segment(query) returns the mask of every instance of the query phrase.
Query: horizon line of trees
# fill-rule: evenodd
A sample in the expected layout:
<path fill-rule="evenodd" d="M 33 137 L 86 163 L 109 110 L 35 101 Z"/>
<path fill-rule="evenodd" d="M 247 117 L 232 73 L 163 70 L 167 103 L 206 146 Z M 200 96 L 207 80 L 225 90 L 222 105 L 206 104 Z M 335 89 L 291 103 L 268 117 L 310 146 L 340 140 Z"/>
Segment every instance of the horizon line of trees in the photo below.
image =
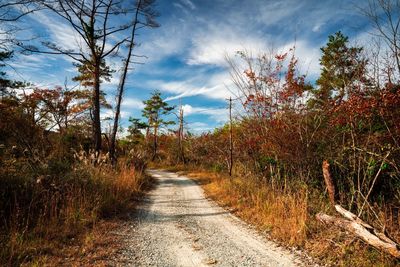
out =
<path fill-rule="evenodd" d="M 72 80 L 79 83 L 82 88 L 55 87 L 54 89 L 39 89 L 28 83 L 19 82 L 8 79 L 5 72 L 0 73 L 1 100 L 12 100 L 19 103 L 35 125 L 45 127 L 45 131 L 56 130 L 63 134 L 74 125 L 88 124 L 85 130 L 92 147 L 98 157 L 104 149 L 104 142 L 107 141 L 107 150 L 114 166 L 116 162 L 116 136 L 119 129 L 120 110 L 126 88 L 125 84 L 129 72 L 132 68 L 132 64 L 138 63 L 135 59 L 144 56 L 135 54 L 134 50 L 138 43 L 137 39 L 138 31 L 144 28 L 154 28 L 159 26 L 156 20 L 158 13 L 154 10 L 155 0 L 128 0 L 124 1 L 102 0 L 89 1 L 85 0 L 68 1 L 58 0 L 51 1 L 29 0 L 18 0 L 14 2 L 0 1 L 1 24 L 5 30 L 0 37 L 0 67 L 4 67 L 12 57 L 14 53 L 35 54 L 43 54 L 70 57 L 79 74 Z M 18 38 L 19 24 L 21 20 L 28 16 L 34 16 L 39 12 L 44 12 L 65 23 L 76 36 L 75 49 L 71 49 L 69 44 L 55 43 L 45 37 L 26 40 Z M 119 83 L 116 89 L 116 98 L 114 110 L 113 126 L 109 135 L 102 132 L 100 113 L 101 108 L 113 108 L 106 102 L 105 94 L 101 88 L 104 81 L 109 81 L 116 71 L 111 69 L 108 60 L 113 57 L 121 58 L 121 66 Z M 33 89 L 33 93 L 28 93 L 26 88 Z"/>
<path fill-rule="evenodd" d="M 233 175 L 242 179 L 251 179 L 281 193 L 305 190 L 310 207 L 308 211 L 310 219 L 318 212 L 326 209 L 325 185 L 322 175 L 322 165 L 324 161 L 329 163 L 335 190 L 333 200 L 396 241 L 400 241 L 400 99 L 399 34 L 400 14 L 398 8 L 399 1 L 373 1 L 363 11 L 377 30 L 375 41 L 368 48 L 351 44 L 348 37 L 339 31 L 329 36 L 326 44 L 321 49 L 321 72 L 314 85 L 308 82 L 305 75 L 299 73 L 295 46 L 284 54 L 262 53 L 255 56 L 245 51 L 238 52 L 236 57 L 228 59 L 232 79 L 237 90 L 237 98 L 243 110 L 232 123 L 197 136 L 187 135 L 183 138 L 185 163 L 199 168 L 228 173 L 230 169 L 230 128 L 233 133 L 233 156 L 234 160 Z M 177 135 L 171 133 L 160 136 L 159 159 L 166 164 L 180 164 Z"/>

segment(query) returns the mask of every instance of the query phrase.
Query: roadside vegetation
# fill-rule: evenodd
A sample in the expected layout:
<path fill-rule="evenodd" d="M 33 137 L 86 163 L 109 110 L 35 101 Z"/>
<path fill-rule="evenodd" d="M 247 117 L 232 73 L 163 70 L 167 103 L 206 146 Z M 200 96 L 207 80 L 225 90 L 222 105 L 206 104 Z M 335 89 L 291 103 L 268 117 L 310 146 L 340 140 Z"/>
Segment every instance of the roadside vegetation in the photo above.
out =
<path fill-rule="evenodd" d="M 107 233 L 117 226 L 113 224 L 133 211 L 134 205 L 145 189 L 150 187 L 150 179 L 139 169 L 135 168 L 127 162 L 121 162 L 116 169 L 112 169 L 108 166 L 97 167 L 77 161 L 68 162 L 65 158 L 61 159 L 47 158 L 35 163 L 34 168 L 29 162 L 33 158 L 24 156 L 3 160 L 5 155 L 3 153 L 0 177 L 2 184 L 0 191 L 1 198 L 0 205 L 2 224 L 0 233 L 1 239 L 0 264 L 13 266 L 23 264 L 55 265 L 68 263 L 73 264 L 98 264 L 102 261 L 107 262 L 110 250 L 118 248 L 118 244 L 112 244 Z M 105 254 L 93 254 L 106 250 Z"/>
<path fill-rule="evenodd" d="M 114 219 L 128 215 L 138 197 L 152 184 L 145 172 L 147 165 L 184 171 L 202 184 L 208 195 L 282 244 L 303 249 L 322 262 L 334 266 L 398 266 L 399 258 L 365 243 L 361 238 L 339 227 L 322 223 L 315 215 L 323 213 L 338 216 L 336 204 L 355 215 L 354 222 L 368 226 L 369 231 L 386 242 L 397 245 L 400 240 L 400 54 L 398 26 L 391 15 L 396 11 L 389 1 L 372 1 L 370 8 L 362 11 L 376 28 L 375 40 L 369 48 L 354 44 L 341 32 L 333 33 L 321 49 L 321 75 L 312 82 L 300 71 L 295 46 L 288 50 L 255 55 L 247 51 L 239 51 L 227 60 L 234 84 L 229 123 L 212 131 L 194 135 L 185 128 L 184 109 L 169 105 L 157 90 L 144 102 L 143 118 L 130 118 L 131 124 L 125 137 L 118 136 L 119 115 L 124 92 L 125 81 L 135 43 L 136 29 L 158 27 L 152 1 L 137 1 L 123 12 L 111 1 L 93 1 L 97 6 L 81 1 L 76 5 L 66 7 L 63 1 L 20 1 L 10 4 L 0 0 L 0 8 L 7 17 L 0 20 L 4 27 L 13 22 L 4 41 L 0 41 L 0 68 L 18 52 L 69 56 L 80 74 L 74 79 L 80 86 L 72 87 L 39 88 L 29 83 L 10 80 L 6 73 L 0 72 L 0 265 L 55 265 L 71 260 L 71 264 L 97 264 L 111 253 L 95 254 L 95 246 L 111 247 L 100 239 L 107 240 Z M 47 41 L 33 43 L 17 40 L 15 24 L 26 15 L 40 11 L 45 10 L 64 19 L 83 37 L 85 46 L 73 51 Z M 118 51 L 124 59 L 114 107 L 107 102 L 102 86 L 115 74 L 108 64 L 110 56 Z M 111 108 L 115 113 L 111 132 L 105 131 L 100 111 Z M 114 16 L 130 15 L 131 23 L 106 27 L 108 15 Z M 382 18 L 376 14 L 387 14 Z"/>
<path fill-rule="evenodd" d="M 118 220 L 130 215 L 139 197 L 151 186 L 151 178 L 144 173 L 148 156 L 145 151 L 135 151 L 131 141 L 123 142 L 115 137 L 119 128 L 120 110 L 127 71 L 132 63 L 131 58 L 137 31 L 158 26 L 155 20 L 157 14 L 153 8 L 154 1 L 149 0 L 127 1 L 18 1 L 0 1 L 1 25 L 0 44 L 0 156 L 0 265 L 9 266 L 31 265 L 36 266 L 50 266 L 69 265 L 74 266 L 108 264 L 112 255 L 121 245 L 117 236 L 111 235 L 111 231 L 119 229 Z M 19 52 L 25 55 L 45 54 L 53 56 L 55 60 L 61 56 L 71 58 L 78 74 L 73 80 L 76 84 L 70 87 L 67 82 L 63 87 L 42 88 L 27 81 L 12 80 L 6 71 L 15 71 L 7 64 L 17 60 Z M 19 39 L 25 24 L 24 19 L 41 13 L 56 19 L 62 19 L 80 39 L 76 41 L 76 50 L 70 48 L 75 44 L 55 44 L 45 36 Z M 115 90 L 119 97 L 114 106 L 107 102 L 102 85 L 117 73 L 109 65 L 110 56 L 119 56 L 123 63 L 119 86 Z M 115 128 L 110 132 L 104 131 L 104 120 L 100 117 L 101 111 L 113 109 L 116 115 L 114 119 Z M 128 19 L 123 24 L 117 17 Z"/>
<path fill-rule="evenodd" d="M 338 215 L 335 204 L 353 213 L 355 220 L 365 225 L 378 236 L 394 244 L 400 240 L 400 191 L 400 148 L 399 144 L 400 136 L 400 92 L 399 81 L 400 69 L 396 63 L 398 56 L 392 43 L 390 47 L 374 46 L 366 48 L 351 44 L 350 40 L 340 31 L 329 36 L 326 45 L 321 48 L 321 74 L 315 83 L 308 82 L 306 76 L 299 73 L 295 47 L 283 53 L 268 53 L 256 55 L 243 51 L 228 60 L 237 95 L 236 113 L 231 122 L 213 131 L 197 135 L 186 134 L 183 140 L 183 151 L 177 146 L 179 137 L 177 133 L 162 136 L 163 144 L 159 156 L 161 166 L 176 166 L 171 169 L 189 171 L 202 182 L 207 193 L 213 198 L 234 210 L 238 215 L 260 227 L 274 238 L 288 245 L 304 248 L 313 256 L 330 265 L 341 266 L 398 266 L 399 258 L 365 243 L 360 237 L 345 231 L 340 227 L 327 225 L 316 219 L 318 213 Z M 229 146 L 233 140 L 233 149 Z M 228 175 L 232 167 L 232 176 Z"/>

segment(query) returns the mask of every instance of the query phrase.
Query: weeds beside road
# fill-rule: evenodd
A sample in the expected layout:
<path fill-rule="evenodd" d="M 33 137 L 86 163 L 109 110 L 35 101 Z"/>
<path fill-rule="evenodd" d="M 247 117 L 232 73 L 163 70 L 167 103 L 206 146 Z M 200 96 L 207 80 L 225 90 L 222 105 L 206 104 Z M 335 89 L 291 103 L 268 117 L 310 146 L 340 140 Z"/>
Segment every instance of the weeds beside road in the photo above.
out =
<path fill-rule="evenodd" d="M 2 184 L 0 190 L 1 226 L 0 230 L 1 238 L 0 264 L 11 265 L 29 264 L 50 265 L 57 265 L 61 263 L 73 264 L 71 262 L 106 260 L 102 254 L 107 255 L 118 246 L 118 242 L 108 232 L 117 226 L 116 220 L 133 209 L 135 201 L 149 185 L 150 177 L 141 172 L 137 172 L 133 167 L 128 167 L 124 161 L 116 170 L 106 167 L 97 168 L 79 163 L 63 168 L 62 164 L 55 166 L 47 166 L 33 171 L 14 164 L 0 172 Z"/>
<path fill-rule="evenodd" d="M 331 211 L 327 199 L 319 196 L 318 192 L 314 192 L 305 186 L 288 186 L 285 191 L 280 187 L 274 187 L 270 184 L 251 177 L 230 176 L 194 166 L 172 166 L 165 169 L 179 172 L 197 181 L 203 188 L 208 196 L 247 222 L 257 227 L 259 231 L 265 233 L 274 240 L 285 246 L 303 249 L 311 256 L 318 261 L 329 266 L 398 266 L 399 261 L 386 254 L 366 245 L 361 241 L 333 227 L 327 227 L 316 221 L 314 214 L 320 211 Z"/>

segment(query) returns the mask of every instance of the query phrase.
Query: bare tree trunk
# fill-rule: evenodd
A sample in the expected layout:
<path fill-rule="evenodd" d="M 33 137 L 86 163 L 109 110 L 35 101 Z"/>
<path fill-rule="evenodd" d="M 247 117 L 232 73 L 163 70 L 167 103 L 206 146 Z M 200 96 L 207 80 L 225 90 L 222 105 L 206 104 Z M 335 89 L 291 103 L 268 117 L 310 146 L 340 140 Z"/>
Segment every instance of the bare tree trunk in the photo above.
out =
<path fill-rule="evenodd" d="M 128 70 L 134 46 L 134 41 L 135 37 L 136 27 L 138 23 L 138 17 L 139 11 L 141 4 L 141 0 L 139 0 L 137 3 L 135 16 L 132 29 L 130 41 L 128 50 L 128 54 L 125 62 L 122 75 L 120 81 L 117 98 L 116 109 L 113 127 L 111 135 L 110 146 L 109 152 L 112 164 L 115 166 L 117 159 L 115 151 L 116 145 L 116 136 L 118 129 L 119 119 L 122 99 L 124 91 L 125 83 Z"/>
<path fill-rule="evenodd" d="M 400 252 L 398 244 L 385 235 L 385 233 L 377 231 L 375 228 L 361 220 L 358 216 L 340 206 L 341 205 L 335 205 L 335 189 L 333 181 L 329 169 L 329 163 L 324 159 L 323 166 L 323 174 L 326 185 L 331 203 L 339 214 L 340 214 L 347 219 L 334 217 L 321 212 L 316 215 L 316 219 L 322 222 L 327 224 L 331 224 L 350 232 L 359 238 L 360 238 L 368 244 L 373 246 L 378 249 L 386 252 L 397 258 L 400 258 Z"/>
<path fill-rule="evenodd" d="M 330 166 L 327 160 L 325 160 L 324 159 L 322 168 L 323 170 L 323 175 L 328 192 L 330 201 L 333 206 L 335 203 L 335 188 L 333 180 L 330 173 L 329 166 Z"/>
<path fill-rule="evenodd" d="M 94 76 L 94 80 L 93 105 L 94 109 L 93 110 L 93 129 L 94 141 L 95 151 L 99 153 L 100 153 L 102 146 L 101 128 L 100 113 L 100 64 L 95 64 Z"/>
<path fill-rule="evenodd" d="M 152 161 L 154 161 L 156 157 L 157 153 L 158 145 L 158 126 L 154 126 L 154 130 L 153 143 L 153 152 Z"/>
<path fill-rule="evenodd" d="M 371 227 L 373 229 L 369 229 L 364 225 L 369 225 L 364 223 L 359 219 L 361 222 L 353 220 L 349 220 L 335 217 L 322 213 L 318 213 L 316 216 L 317 219 L 322 222 L 328 224 L 332 224 L 349 232 L 360 238 L 368 244 L 373 246 L 378 249 L 384 251 L 397 258 L 400 258 L 400 252 L 398 244 L 397 244 L 382 233 L 377 233 L 377 231 Z M 375 234 L 370 232 L 371 231 L 375 232 Z M 347 210 L 346 213 L 350 213 Z"/>
<path fill-rule="evenodd" d="M 232 99 L 230 96 L 229 101 L 229 112 L 230 128 L 229 126 L 230 134 L 229 146 L 230 154 L 229 169 L 229 173 L 230 177 L 232 175 L 233 163 L 233 137 L 232 120 Z"/>
<path fill-rule="evenodd" d="M 179 155 L 179 161 L 182 161 L 184 165 L 186 163 L 185 154 L 184 156 L 183 139 L 183 130 L 184 132 L 183 125 L 183 110 L 181 106 L 180 110 L 179 123 L 178 137 Z"/>

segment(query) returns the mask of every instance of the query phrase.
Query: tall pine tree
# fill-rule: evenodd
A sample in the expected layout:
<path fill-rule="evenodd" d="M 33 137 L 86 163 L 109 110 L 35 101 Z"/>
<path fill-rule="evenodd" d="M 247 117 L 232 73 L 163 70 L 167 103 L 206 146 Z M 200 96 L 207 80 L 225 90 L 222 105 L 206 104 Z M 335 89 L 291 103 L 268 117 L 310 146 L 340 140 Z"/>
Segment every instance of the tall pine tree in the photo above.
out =
<path fill-rule="evenodd" d="M 325 46 L 321 48 L 322 56 L 320 60 L 321 70 L 321 75 L 317 81 L 317 87 L 313 92 L 314 96 L 311 102 L 313 107 L 322 108 L 331 102 L 341 102 L 350 93 L 355 90 L 360 89 L 360 86 L 366 82 L 365 75 L 365 68 L 367 61 L 362 56 L 363 47 L 348 47 L 348 37 L 339 32 L 329 36 L 328 42 Z"/>
<path fill-rule="evenodd" d="M 163 120 L 163 117 L 171 113 L 171 112 L 175 107 L 170 105 L 161 98 L 161 94 L 158 90 L 152 93 L 151 98 L 143 102 L 145 106 L 142 112 L 143 117 L 147 118 L 148 122 L 148 127 L 146 135 L 146 138 L 149 138 L 151 128 L 153 131 L 153 148 L 152 146 L 153 151 L 152 160 L 156 158 L 157 154 L 158 144 L 158 135 L 160 127 L 169 125 L 174 124 L 174 121 Z"/>
<path fill-rule="evenodd" d="M 5 72 L 4 71 L 0 71 L 0 92 L 1 96 L 4 96 L 7 92 L 7 88 L 10 87 L 11 87 L 12 83 L 8 78 Z M 8 51 L 0 51 L 0 68 L 5 67 L 5 61 L 11 58 L 12 54 L 12 52 Z"/>

